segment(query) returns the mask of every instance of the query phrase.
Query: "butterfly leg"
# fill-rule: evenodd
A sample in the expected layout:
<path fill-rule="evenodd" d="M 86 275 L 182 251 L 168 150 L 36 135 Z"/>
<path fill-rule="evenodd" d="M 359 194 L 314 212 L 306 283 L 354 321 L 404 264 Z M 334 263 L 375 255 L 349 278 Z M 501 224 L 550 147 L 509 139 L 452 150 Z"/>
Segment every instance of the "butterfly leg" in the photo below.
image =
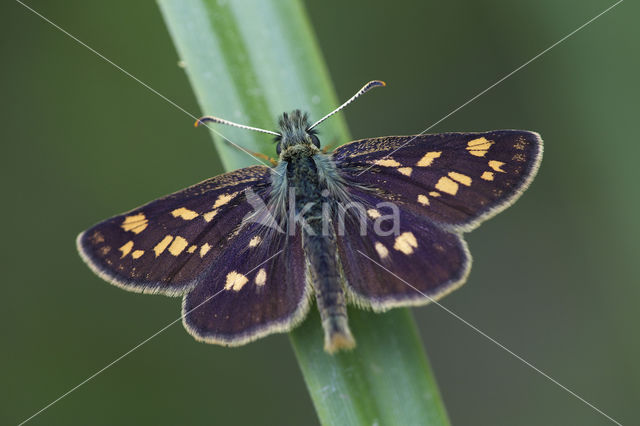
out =
<path fill-rule="evenodd" d="M 265 154 L 246 150 L 246 152 L 247 152 L 255 157 L 262 159 L 271 163 L 272 166 L 277 166 L 278 162 L 279 161 L 270 157 Z"/>
<path fill-rule="evenodd" d="M 278 162 L 278 160 L 270 157 L 265 154 L 248 150 L 244 148 L 241 148 L 243 151 L 257 158 L 264 160 L 268 162 L 273 166 L 277 166 Z M 224 139 L 222 141 L 228 145 L 233 146 L 230 142 Z M 238 148 L 238 145 L 234 147 Z"/>

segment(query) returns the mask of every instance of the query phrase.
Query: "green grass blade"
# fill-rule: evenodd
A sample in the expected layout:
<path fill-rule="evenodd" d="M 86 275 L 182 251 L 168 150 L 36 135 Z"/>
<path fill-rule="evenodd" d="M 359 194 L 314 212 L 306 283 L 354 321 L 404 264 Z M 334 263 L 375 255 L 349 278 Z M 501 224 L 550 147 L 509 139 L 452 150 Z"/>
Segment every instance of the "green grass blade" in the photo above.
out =
<path fill-rule="evenodd" d="M 271 130 L 275 129 L 275 119 L 280 113 L 298 108 L 308 111 L 313 121 L 339 105 L 302 4 L 295 0 L 232 1 L 226 2 L 211 0 L 158 0 L 160 8 L 204 114 L 214 115 L 244 124 Z M 313 310 L 308 319 L 291 334 L 292 343 L 311 396 L 322 424 L 331 425 L 355 424 L 448 425 L 448 419 L 411 315 L 406 309 L 399 309 L 383 314 L 375 314 L 354 309 L 350 310 L 350 324 L 359 346 L 352 352 L 329 356 L 323 352 L 322 331 L 317 313 Z M 274 156 L 275 146 L 267 135 L 217 125 L 217 129 L 230 140 L 246 149 Z M 213 135 L 224 166 L 230 170 L 256 163 L 254 159 Z M 323 141 L 349 141 L 350 137 L 343 116 L 339 114 L 322 125 Z"/>
<path fill-rule="evenodd" d="M 358 345 L 355 351 L 330 356 L 324 352 L 320 343 L 323 337 L 319 316 L 316 312 L 291 334 L 297 357 L 322 424 L 329 425 L 355 424 L 380 425 L 448 425 L 449 421 L 434 378 L 420 341 L 412 316 L 408 309 L 396 309 L 383 314 L 376 314 L 352 308 L 349 313 L 350 324 Z"/>

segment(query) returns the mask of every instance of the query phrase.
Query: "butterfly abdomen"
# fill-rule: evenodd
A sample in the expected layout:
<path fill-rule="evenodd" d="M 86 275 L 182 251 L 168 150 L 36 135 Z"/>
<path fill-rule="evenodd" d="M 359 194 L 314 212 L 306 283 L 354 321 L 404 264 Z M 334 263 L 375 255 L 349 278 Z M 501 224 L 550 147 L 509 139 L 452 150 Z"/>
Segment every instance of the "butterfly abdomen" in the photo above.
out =
<path fill-rule="evenodd" d="M 313 222 L 308 225 L 314 230 L 313 234 L 307 232 L 303 232 L 303 245 L 307 262 L 307 273 L 315 294 L 318 308 L 321 316 L 325 337 L 325 350 L 330 353 L 343 349 L 350 349 L 355 347 L 355 341 L 352 336 L 348 323 L 345 294 L 337 263 L 335 235 L 324 235 L 314 231 L 322 228 L 321 223 L 314 227 Z"/>

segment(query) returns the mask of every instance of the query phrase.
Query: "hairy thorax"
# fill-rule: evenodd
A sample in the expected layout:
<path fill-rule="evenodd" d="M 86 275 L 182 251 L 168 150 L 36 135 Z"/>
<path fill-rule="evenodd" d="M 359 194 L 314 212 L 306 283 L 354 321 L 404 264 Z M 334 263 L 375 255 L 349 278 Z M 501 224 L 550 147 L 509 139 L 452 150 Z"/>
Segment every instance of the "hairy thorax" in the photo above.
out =
<path fill-rule="evenodd" d="M 318 151 L 316 147 L 308 145 L 298 144 L 288 148 L 282 153 L 283 161 L 287 161 L 287 177 L 290 187 L 295 189 L 295 206 L 296 212 L 304 211 L 304 217 L 308 219 L 311 216 L 320 216 L 322 199 L 321 194 L 325 186 L 320 180 L 315 160 Z"/>
<path fill-rule="evenodd" d="M 291 145 L 282 151 L 280 155 L 280 160 L 285 161 L 289 163 L 294 162 L 301 159 L 310 158 L 320 152 L 318 148 L 311 144 L 303 143 L 299 143 L 297 144 Z"/>

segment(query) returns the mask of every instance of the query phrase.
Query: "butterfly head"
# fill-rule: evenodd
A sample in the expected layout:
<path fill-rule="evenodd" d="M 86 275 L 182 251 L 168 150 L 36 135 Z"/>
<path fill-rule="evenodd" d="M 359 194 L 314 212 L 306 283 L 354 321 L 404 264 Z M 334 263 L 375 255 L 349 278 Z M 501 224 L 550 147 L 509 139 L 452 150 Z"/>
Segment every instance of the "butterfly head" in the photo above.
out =
<path fill-rule="evenodd" d="M 276 150 L 278 155 L 293 147 L 300 149 L 307 149 L 313 151 L 317 151 L 320 146 L 320 142 L 314 130 L 310 130 L 310 124 L 308 120 L 308 114 L 299 110 L 295 110 L 290 113 L 283 113 L 279 120 L 280 135 L 275 138 L 277 143 Z"/>

